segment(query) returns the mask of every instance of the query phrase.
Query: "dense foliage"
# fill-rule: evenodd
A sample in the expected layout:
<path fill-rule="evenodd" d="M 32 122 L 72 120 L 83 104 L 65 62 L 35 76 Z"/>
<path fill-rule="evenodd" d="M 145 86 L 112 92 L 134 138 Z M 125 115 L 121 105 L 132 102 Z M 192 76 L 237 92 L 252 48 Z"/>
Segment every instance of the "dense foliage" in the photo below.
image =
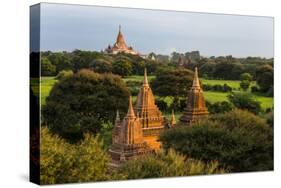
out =
<path fill-rule="evenodd" d="M 42 127 L 41 130 L 40 155 L 40 178 L 41 184 L 51 184 L 68 183 L 72 183 L 92 181 L 98 181 L 105 180 L 109 179 L 107 171 L 108 171 L 107 165 L 110 159 L 106 152 L 102 148 L 103 146 L 101 142 L 98 137 L 94 137 L 88 134 L 86 134 L 83 141 L 74 145 L 75 144 L 70 144 L 62 139 L 56 135 L 51 134 L 46 127 Z"/>
<path fill-rule="evenodd" d="M 168 69 L 164 69 L 156 74 L 156 76 L 154 80 L 152 80 L 151 86 L 154 93 L 159 96 L 171 96 L 175 98 L 188 96 L 187 95 L 189 90 L 192 84 L 193 76 L 193 72 L 187 69 L 171 69 L 173 70 Z"/>
<path fill-rule="evenodd" d="M 228 96 L 229 101 L 237 108 L 247 110 L 253 113 L 258 114 L 262 110 L 260 102 L 255 99 L 250 93 L 238 92 L 234 92 L 229 95 Z"/>
<path fill-rule="evenodd" d="M 269 65 L 262 65 L 257 68 L 256 75 L 257 84 L 259 85 L 260 89 L 260 91 L 267 93 L 268 96 L 273 96 L 273 77 L 274 79 L 273 71 L 273 67 Z"/>
<path fill-rule="evenodd" d="M 193 126 L 184 126 L 169 130 L 163 133 L 160 139 L 162 142 L 165 149 L 173 148 L 178 152 L 195 159 L 202 160 L 206 162 L 212 160 L 218 161 L 221 166 L 228 169 L 233 172 L 257 171 L 268 170 L 273 170 L 273 135 L 272 128 L 268 126 L 264 120 L 247 111 L 235 110 L 227 113 L 211 116 L 208 120 L 200 122 Z"/>
<path fill-rule="evenodd" d="M 81 70 L 81 71 L 60 81 L 54 86 L 46 100 L 46 104 L 42 110 L 44 123 L 48 126 L 53 133 L 56 133 L 70 141 L 74 142 L 82 138 L 85 132 L 90 132 L 94 134 L 99 133 L 104 123 L 110 121 L 110 122 L 114 121 L 117 108 L 120 112 L 122 116 L 127 109 L 129 92 L 125 84 L 120 77 L 110 74 L 100 74 L 87 70 Z"/>
<path fill-rule="evenodd" d="M 128 161 L 118 172 L 125 175 L 127 179 L 153 178 L 161 177 L 184 176 L 192 175 L 215 174 L 224 173 L 225 171 L 219 167 L 218 163 L 214 162 L 204 163 L 198 160 L 188 159 L 183 155 L 178 154 L 173 151 L 174 150 L 170 150 L 166 152 L 161 151 L 154 154 L 148 155 Z"/>

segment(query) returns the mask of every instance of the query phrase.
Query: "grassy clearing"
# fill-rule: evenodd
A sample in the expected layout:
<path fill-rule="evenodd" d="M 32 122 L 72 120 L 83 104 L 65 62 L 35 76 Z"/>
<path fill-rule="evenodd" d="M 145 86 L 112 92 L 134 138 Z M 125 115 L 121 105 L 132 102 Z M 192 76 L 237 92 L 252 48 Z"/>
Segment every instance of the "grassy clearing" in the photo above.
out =
<path fill-rule="evenodd" d="M 129 76 L 122 79 L 126 82 L 127 81 L 141 81 L 139 82 L 143 81 L 143 76 L 137 75 L 132 75 L 134 76 Z M 148 80 L 149 81 L 150 81 L 154 78 L 156 77 L 154 76 L 147 76 Z"/>
<path fill-rule="evenodd" d="M 46 101 L 46 99 L 50 92 L 52 88 L 57 81 L 55 78 L 56 77 L 42 77 L 40 81 L 41 89 L 40 87 L 41 95 L 40 97 L 41 101 L 41 105 L 44 105 Z"/>
<path fill-rule="evenodd" d="M 240 88 L 240 81 L 236 80 L 215 80 L 199 79 L 201 80 L 203 84 L 216 85 L 216 84 L 221 85 L 227 84 L 228 85 L 234 89 L 237 90 Z M 252 81 L 250 87 L 256 85 L 256 82 L 253 81 L 253 83 Z"/>
<path fill-rule="evenodd" d="M 46 98 L 49 94 L 53 86 L 53 85 L 58 81 L 53 78 L 55 77 L 42 77 L 40 82 L 41 84 L 41 105 L 44 105 L 45 103 Z M 212 103 L 223 101 L 228 101 L 227 95 L 230 93 L 217 92 L 209 91 L 205 91 L 204 94 L 205 99 Z M 239 81 L 225 80 L 210 80 L 202 79 L 203 84 L 204 83 L 213 84 L 219 84 L 223 85 L 225 83 L 229 85 L 234 88 L 239 88 Z M 270 108 L 273 106 L 273 99 L 272 97 L 268 97 L 260 96 L 255 94 L 251 94 L 256 98 L 256 100 L 260 101 L 263 109 Z M 125 81 L 131 80 L 136 81 L 141 81 L 143 80 L 143 76 L 139 76 L 135 75 L 128 77 L 122 79 Z M 173 103 L 172 102 L 172 98 L 170 97 L 165 97 L 165 101 L 169 104 Z M 149 81 L 150 80 L 154 78 L 154 76 L 148 76 Z M 135 101 L 137 97 L 133 96 L 133 101 Z M 158 98 L 158 95 L 154 97 Z M 176 118 L 178 118 L 177 115 L 176 113 Z M 254 81 L 253 84 L 255 84 Z"/>

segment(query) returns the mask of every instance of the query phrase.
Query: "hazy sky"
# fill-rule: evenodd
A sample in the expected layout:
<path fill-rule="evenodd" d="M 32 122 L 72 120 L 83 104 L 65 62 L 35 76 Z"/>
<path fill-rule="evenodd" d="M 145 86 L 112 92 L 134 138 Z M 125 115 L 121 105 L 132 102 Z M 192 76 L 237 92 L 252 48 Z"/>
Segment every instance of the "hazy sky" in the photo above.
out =
<path fill-rule="evenodd" d="M 122 24 L 122 32 L 125 38 L 127 45 L 132 46 L 140 53 L 145 54 L 152 52 L 169 55 L 172 51 L 183 52 L 199 50 L 202 56 L 207 56 L 232 55 L 238 57 L 254 56 L 269 57 L 273 57 L 273 45 L 274 41 L 273 26 L 273 18 L 267 17 L 245 16 L 240 16 L 198 13 L 134 9 L 71 5 L 49 4 L 42 4 L 41 11 L 41 50 L 62 51 L 71 51 L 75 49 L 88 50 L 100 50 L 115 42 L 118 31 L 118 25 Z"/>

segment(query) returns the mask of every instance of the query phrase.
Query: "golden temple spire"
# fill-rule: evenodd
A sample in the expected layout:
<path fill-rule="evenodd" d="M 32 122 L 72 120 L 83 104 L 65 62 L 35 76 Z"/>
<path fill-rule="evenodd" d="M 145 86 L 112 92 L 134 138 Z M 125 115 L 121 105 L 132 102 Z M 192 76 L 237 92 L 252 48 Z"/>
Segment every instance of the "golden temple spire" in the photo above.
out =
<path fill-rule="evenodd" d="M 200 87 L 200 85 L 198 75 L 198 71 L 196 66 L 195 69 L 193 83 L 192 87 L 194 88 L 195 87 Z"/>
<path fill-rule="evenodd" d="M 143 86 L 149 86 L 148 83 L 147 73 L 147 69 L 145 67 L 144 71 L 144 75 Z"/>
<path fill-rule="evenodd" d="M 126 117 L 135 117 L 135 114 L 133 108 L 132 102 L 132 98 L 130 95 L 129 100 L 129 106 L 128 111 Z"/>
<path fill-rule="evenodd" d="M 172 110 L 171 122 L 170 122 L 172 127 L 173 126 L 176 124 L 176 119 L 174 114 L 174 110 Z"/>

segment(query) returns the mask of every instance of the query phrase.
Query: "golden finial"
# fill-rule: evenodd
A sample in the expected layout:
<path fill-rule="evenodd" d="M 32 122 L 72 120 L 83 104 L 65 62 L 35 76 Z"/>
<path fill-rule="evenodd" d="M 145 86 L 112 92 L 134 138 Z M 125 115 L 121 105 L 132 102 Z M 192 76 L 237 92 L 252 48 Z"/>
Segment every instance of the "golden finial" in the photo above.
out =
<path fill-rule="evenodd" d="M 145 67 L 144 72 L 144 77 L 143 84 L 144 86 L 148 86 L 148 81 L 147 74 L 147 70 Z"/>
<path fill-rule="evenodd" d="M 128 110 L 127 117 L 135 117 L 135 114 L 133 108 L 132 102 L 132 98 L 130 95 L 129 100 L 129 106 Z"/>

